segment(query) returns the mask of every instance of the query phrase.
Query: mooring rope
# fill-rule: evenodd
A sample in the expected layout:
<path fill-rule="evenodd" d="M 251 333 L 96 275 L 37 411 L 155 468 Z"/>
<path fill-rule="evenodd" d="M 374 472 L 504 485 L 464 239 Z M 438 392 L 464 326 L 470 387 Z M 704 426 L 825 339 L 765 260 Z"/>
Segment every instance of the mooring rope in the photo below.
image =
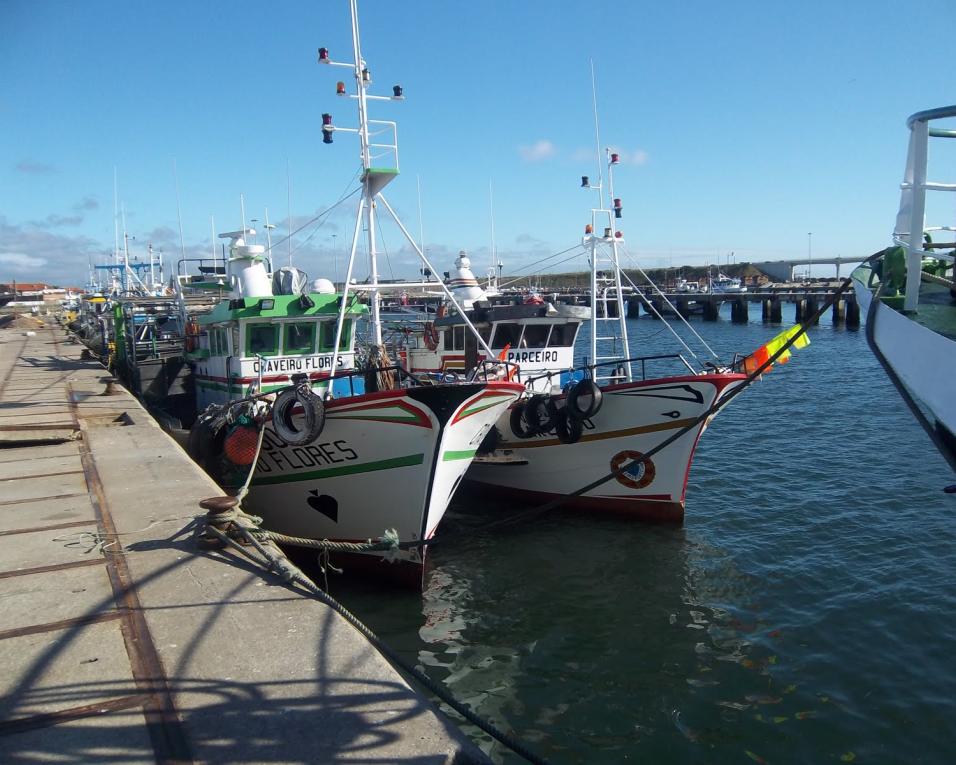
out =
<path fill-rule="evenodd" d="M 299 584 L 318 600 L 334 610 L 359 632 L 387 659 L 471 723 L 527 761 L 536 765 L 547 765 L 547 761 L 530 751 L 523 745 L 474 712 L 451 695 L 449 691 L 403 658 L 338 601 L 319 587 L 277 549 L 262 544 L 255 531 L 243 524 L 243 517 L 252 518 L 237 508 L 233 508 L 237 519 L 229 528 L 258 550 L 265 560 L 258 559 L 230 534 L 211 525 L 207 525 L 207 531 L 213 534 L 223 542 L 278 576 L 288 584 Z M 212 517 L 225 516 L 229 513 L 219 513 Z"/>

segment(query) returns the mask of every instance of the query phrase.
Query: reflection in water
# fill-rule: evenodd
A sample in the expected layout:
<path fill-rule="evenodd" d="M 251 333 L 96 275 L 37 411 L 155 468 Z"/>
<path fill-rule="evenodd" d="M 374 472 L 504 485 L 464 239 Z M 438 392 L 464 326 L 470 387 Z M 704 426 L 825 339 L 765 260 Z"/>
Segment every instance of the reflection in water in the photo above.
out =
<path fill-rule="evenodd" d="M 332 580 L 333 592 L 386 640 L 478 711 L 555 763 L 684 762 L 950 762 L 956 637 L 946 626 L 956 614 L 956 593 L 941 584 L 956 579 L 956 531 L 953 498 L 940 491 L 952 475 L 896 397 L 859 335 L 822 325 L 811 330 L 812 348 L 750 390 L 717 419 L 702 439 L 690 480 L 684 529 L 557 513 L 509 527 L 487 528 L 488 516 L 523 510 L 515 507 L 456 507 L 440 527 L 424 594 L 384 592 L 344 577 Z M 722 352 L 753 349 L 780 330 L 755 324 L 735 327 L 720 323 L 708 326 L 708 336 Z M 656 353 L 661 324 L 640 319 L 641 353 Z M 468 730 L 500 763 L 519 761 L 476 730 Z"/>
<path fill-rule="evenodd" d="M 738 720 L 741 710 L 766 701 L 772 657 L 752 646 L 753 633 L 770 631 L 754 613 L 726 605 L 752 601 L 748 579 L 735 570 L 730 555 L 691 539 L 685 529 L 631 524 L 614 519 L 602 521 L 558 514 L 516 527 L 484 530 L 485 518 L 473 508 L 459 508 L 448 517 L 440 538 L 447 543 L 435 547 L 423 598 L 418 659 L 429 674 L 442 680 L 455 696 L 505 730 L 512 729 L 541 752 L 565 761 L 617 761 L 625 751 L 655 752 L 716 742 L 727 736 L 725 723 Z M 488 749 L 507 762 L 508 756 L 478 731 L 470 731 Z"/>

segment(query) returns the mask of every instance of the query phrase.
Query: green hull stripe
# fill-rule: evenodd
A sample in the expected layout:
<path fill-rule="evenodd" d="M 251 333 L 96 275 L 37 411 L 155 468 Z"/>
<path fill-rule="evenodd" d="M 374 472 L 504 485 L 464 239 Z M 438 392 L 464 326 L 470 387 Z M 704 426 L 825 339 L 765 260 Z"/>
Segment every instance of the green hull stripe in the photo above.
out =
<path fill-rule="evenodd" d="M 358 474 L 409 466 L 419 465 L 424 462 L 424 454 L 417 454 L 356 465 L 350 465 L 307 472 L 260 477 L 253 480 L 251 485 L 266 485 L 297 482 L 305 480 L 315 480 L 346 475 Z"/>
<path fill-rule="evenodd" d="M 454 451 L 448 451 L 443 453 L 442 461 L 453 461 L 473 458 L 476 453 L 477 449 L 470 449 L 472 450 Z"/>

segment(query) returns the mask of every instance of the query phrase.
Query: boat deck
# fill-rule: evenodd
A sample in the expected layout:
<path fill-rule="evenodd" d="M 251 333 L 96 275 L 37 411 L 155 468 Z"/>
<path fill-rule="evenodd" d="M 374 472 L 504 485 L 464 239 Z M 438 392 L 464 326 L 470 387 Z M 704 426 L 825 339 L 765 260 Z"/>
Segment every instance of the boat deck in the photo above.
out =
<path fill-rule="evenodd" d="M 192 541 L 198 499 L 221 493 L 127 392 L 103 396 L 105 371 L 97 362 L 80 361 L 81 345 L 69 344 L 62 330 L 39 326 L 29 336 L 22 325 L 0 330 L 0 596 L 0 747 L 4 761 L 147 762 L 487 762 L 483 755 L 404 680 L 358 633 L 328 607 L 284 585 L 243 558 L 224 552 L 201 552 Z"/>

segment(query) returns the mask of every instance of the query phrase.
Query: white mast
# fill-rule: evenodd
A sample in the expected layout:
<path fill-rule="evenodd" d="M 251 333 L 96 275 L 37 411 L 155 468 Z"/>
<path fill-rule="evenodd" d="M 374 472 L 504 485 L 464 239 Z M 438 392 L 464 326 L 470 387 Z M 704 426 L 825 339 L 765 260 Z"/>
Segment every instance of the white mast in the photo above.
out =
<path fill-rule="evenodd" d="M 346 94 L 344 82 L 337 86 L 337 94 L 355 99 L 358 104 L 359 128 L 343 128 L 332 125 L 332 114 L 323 114 L 323 142 L 332 143 L 333 132 L 350 132 L 359 134 L 361 148 L 363 193 L 358 206 L 338 320 L 331 368 L 336 369 L 345 316 L 349 303 L 348 296 L 361 225 L 364 220 L 367 236 L 370 272 L 369 283 L 362 287 L 370 294 L 372 338 L 375 345 L 382 345 L 382 331 L 380 315 L 380 290 L 388 286 L 379 284 L 377 261 L 377 211 L 379 203 L 387 211 L 422 262 L 433 273 L 437 273 L 422 250 L 380 192 L 398 173 L 397 127 L 394 122 L 373 121 L 368 118 L 368 101 L 403 100 L 402 87 L 395 85 L 392 96 L 369 95 L 367 91 L 371 84 L 371 75 L 361 53 L 357 0 L 350 0 L 353 52 L 353 63 L 331 61 L 326 48 L 319 49 L 319 63 L 352 69 L 356 84 L 356 94 Z M 439 279 L 438 284 L 451 304 L 457 309 L 463 320 L 476 337 L 480 348 L 491 358 L 493 354 L 447 286 Z M 372 146 L 393 153 L 394 168 L 371 168 L 371 150 Z M 375 124 L 375 135 L 392 130 L 393 143 L 373 143 L 369 128 L 370 122 Z M 422 283 L 406 282 L 395 287 L 402 288 L 435 285 Z"/>
<path fill-rule="evenodd" d="M 598 297 L 598 242 L 610 244 L 612 269 L 614 276 L 614 288 L 620 339 L 623 353 L 622 360 L 630 358 L 629 344 L 627 335 L 626 318 L 621 281 L 619 251 L 619 238 L 615 230 L 614 219 L 620 215 L 619 200 L 614 199 L 613 178 L 613 168 L 619 157 L 606 148 L 604 160 L 608 168 L 609 198 L 613 200 L 614 212 L 605 207 L 602 158 L 596 91 L 595 65 L 591 58 L 592 102 L 595 130 L 596 156 L 599 182 L 596 187 L 582 181 L 584 185 L 599 192 L 599 209 L 592 211 L 592 230 L 602 225 L 597 219 L 607 220 L 608 225 L 604 227 L 603 237 L 593 230 L 587 237 L 590 253 L 591 276 L 590 280 L 592 312 L 590 323 L 590 364 L 597 364 L 600 359 L 598 352 L 598 339 L 612 339 L 598 336 L 598 322 L 610 319 L 607 299 Z M 624 366 L 627 381 L 632 381 L 631 365 L 629 361 Z M 599 377 L 599 370 L 595 367 L 594 378 Z M 602 307 L 606 315 L 600 316 Z"/>

